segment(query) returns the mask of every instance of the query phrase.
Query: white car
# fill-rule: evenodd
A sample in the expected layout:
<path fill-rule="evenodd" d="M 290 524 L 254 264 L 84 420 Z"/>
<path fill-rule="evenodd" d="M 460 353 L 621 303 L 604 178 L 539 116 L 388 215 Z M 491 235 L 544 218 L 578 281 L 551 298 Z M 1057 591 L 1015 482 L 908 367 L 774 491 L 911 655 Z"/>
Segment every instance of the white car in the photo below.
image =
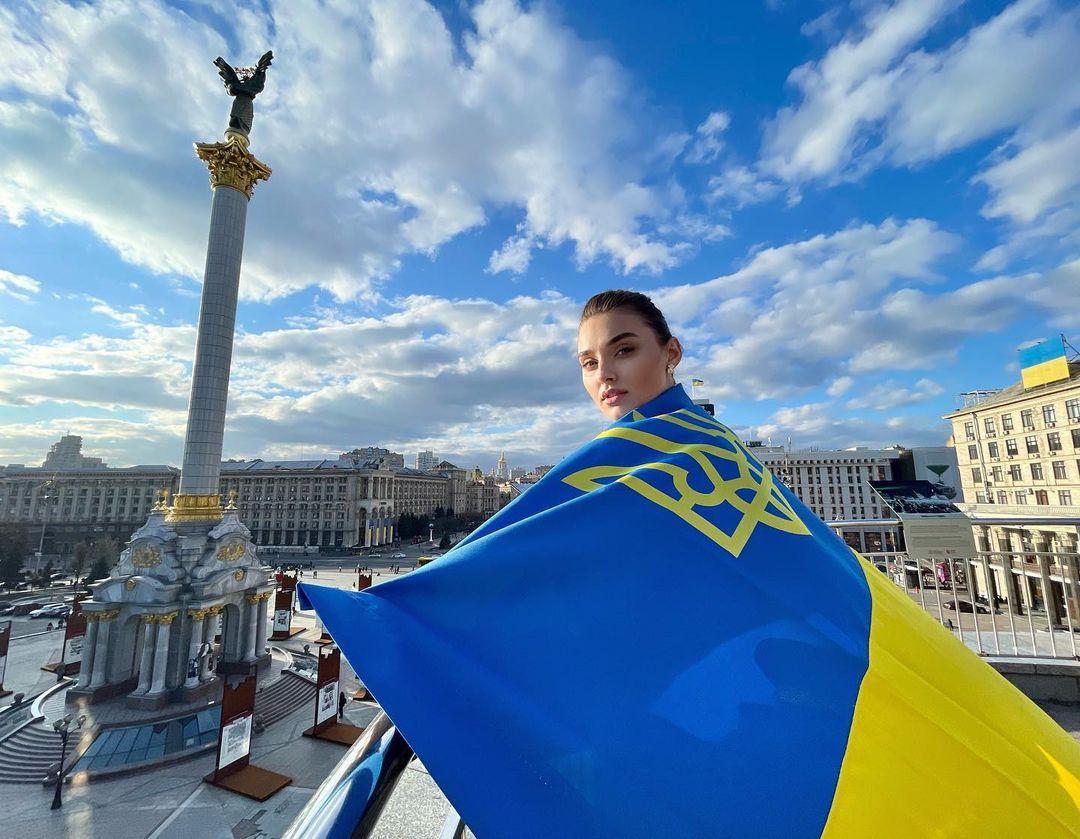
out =
<path fill-rule="evenodd" d="M 69 611 L 69 607 L 62 604 L 50 604 L 30 612 L 28 616 L 31 618 L 54 618 L 62 616 L 66 617 Z"/>
<path fill-rule="evenodd" d="M 407 558 L 406 554 L 402 553 L 397 553 L 392 555 L 392 558 L 397 559 L 403 559 Z"/>

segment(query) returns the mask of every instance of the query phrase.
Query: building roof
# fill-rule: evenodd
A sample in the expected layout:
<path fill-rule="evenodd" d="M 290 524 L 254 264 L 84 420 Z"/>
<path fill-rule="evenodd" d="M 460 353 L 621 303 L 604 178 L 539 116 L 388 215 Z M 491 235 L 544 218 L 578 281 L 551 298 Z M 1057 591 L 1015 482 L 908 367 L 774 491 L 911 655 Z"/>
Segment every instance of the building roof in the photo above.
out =
<path fill-rule="evenodd" d="M 1080 359 L 1068 363 L 1070 374 L 1069 378 L 1026 389 L 1020 381 L 1013 383 L 974 405 L 958 409 L 944 415 L 943 419 L 951 419 L 1029 398 L 1052 395 L 1060 391 L 1072 389 L 1080 385 Z"/>
<path fill-rule="evenodd" d="M 176 467 L 162 464 L 148 464 L 125 467 L 102 467 L 98 466 L 82 467 L 26 466 L 22 464 L 9 464 L 5 466 L 0 466 L 0 476 L 22 474 L 52 475 L 57 474 L 77 474 L 89 477 L 96 476 L 124 474 L 136 475 L 141 474 L 157 474 L 168 472 L 178 474 L 180 470 Z"/>

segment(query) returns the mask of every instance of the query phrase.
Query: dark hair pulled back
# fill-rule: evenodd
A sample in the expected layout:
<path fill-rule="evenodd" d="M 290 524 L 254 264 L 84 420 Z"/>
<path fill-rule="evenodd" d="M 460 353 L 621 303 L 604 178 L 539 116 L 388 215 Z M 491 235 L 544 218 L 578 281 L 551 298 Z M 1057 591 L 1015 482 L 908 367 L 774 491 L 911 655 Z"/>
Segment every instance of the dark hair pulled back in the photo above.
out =
<path fill-rule="evenodd" d="M 598 293 L 587 301 L 582 312 L 579 324 L 596 315 L 623 308 L 631 310 L 645 321 L 655 334 L 662 345 L 667 343 L 672 336 L 664 315 L 648 296 L 642 293 L 628 290 L 614 289 Z"/>

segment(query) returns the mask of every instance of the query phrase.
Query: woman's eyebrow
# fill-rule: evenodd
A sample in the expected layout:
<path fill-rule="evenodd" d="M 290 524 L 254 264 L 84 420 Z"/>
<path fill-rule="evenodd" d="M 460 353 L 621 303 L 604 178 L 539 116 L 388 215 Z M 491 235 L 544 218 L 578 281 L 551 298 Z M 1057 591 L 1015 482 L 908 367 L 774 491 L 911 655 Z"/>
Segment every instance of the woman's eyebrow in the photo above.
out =
<path fill-rule="evenodd" d="M 623 332 L 610 339 L 606 342 L 608 346 L 612 345 L 628 337 L 639 337 L 636 333 L 630 332 Z M 586 348 L 578 351 L 577 356 L 579 357 L 594 352 L 590 349 Z"/>

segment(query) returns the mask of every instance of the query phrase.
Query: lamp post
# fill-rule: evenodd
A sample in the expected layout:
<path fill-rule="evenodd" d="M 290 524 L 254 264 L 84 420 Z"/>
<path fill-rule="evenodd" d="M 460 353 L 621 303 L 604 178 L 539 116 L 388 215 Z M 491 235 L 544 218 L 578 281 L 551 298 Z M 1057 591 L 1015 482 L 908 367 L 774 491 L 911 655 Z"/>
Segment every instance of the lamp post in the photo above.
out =
<path fill-rule="evenodd" d="M 51 806 L 52 810 L 60 809 L 62 805 L 61 792 L 65 770 L 67 744 L 73 719 L 72 715 L 68 714 L 61 719 L 54 721 L 53 728 L 62 736 L 62 751 L 61 760 L 56 775 L 56 782 L 53 800 Z M 86 715 L 81 715 L 73 720 L 77 723 L 74 730 L 80 730 L 86 719 Z"/>

